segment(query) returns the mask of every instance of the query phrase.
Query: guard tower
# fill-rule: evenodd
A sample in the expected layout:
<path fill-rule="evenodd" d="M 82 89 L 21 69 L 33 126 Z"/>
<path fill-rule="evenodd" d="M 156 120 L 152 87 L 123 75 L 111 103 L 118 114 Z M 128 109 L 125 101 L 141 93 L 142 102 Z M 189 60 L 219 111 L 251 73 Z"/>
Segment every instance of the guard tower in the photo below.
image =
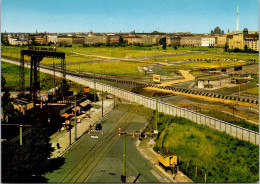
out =
<path fill-rule="evenodd" d="M 61 59 L 61 70 L 63 79 L 66 79 L 66 68 L 65 53 L 63 52 L 56 52 L 56 49 L 50 48 L 29 47 L 28 50 L 21 50 L 20 65 L 20 76 L 19 80 L 20 94 L 24 95 L 25 91 L 25 87 L 24 68 L 24 56 L 26 55 L 31 57 L 30 66 L 30 99 L 34 101 L 34 104 L 37 100 L 39 95 L 40 85 L 40 78 L 39 73 L 40 67 L 40 63 L 44 57 L 54 58 L 58 58 Z"/>

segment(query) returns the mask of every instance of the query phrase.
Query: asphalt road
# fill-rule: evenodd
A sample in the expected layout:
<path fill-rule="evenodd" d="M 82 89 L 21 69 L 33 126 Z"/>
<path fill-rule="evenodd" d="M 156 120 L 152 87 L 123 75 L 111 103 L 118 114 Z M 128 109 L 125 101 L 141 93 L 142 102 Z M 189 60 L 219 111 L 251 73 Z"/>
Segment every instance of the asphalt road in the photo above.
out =
<path fill-rule="evenodd" d="M 46 177 L 50 180 L 47 182 L 71 183 L 94 182 L 121 182 L 120 178 L 123 168 L 123 138 L 118 135 L 118 127 L 124 128 L 127 131 L 137 131 L 145 125 L 146 121 L 144 118 L 133 113 L 120 110 L 115 110 L 103 121 L 103 128 L 104 134 L 102 135 L 97 133 L 89 134 L 79 141 L 77 145 L 72 148 L 64 156 L 65 160 L 65 164 L 61 166 L 61 168 L 50 173 L 46 174 Z M 141 174 L 138 182 L 167 182 L 164 176 L 159 172 L 144 158 L 140 154 L 136 148 L 135 144 L 138 137 L 127 137 L 126 170 L 127 181 L 132 182 L 138 174 Z M 90 138 L 94 135 L 98 136 L 98 138 Z"/>

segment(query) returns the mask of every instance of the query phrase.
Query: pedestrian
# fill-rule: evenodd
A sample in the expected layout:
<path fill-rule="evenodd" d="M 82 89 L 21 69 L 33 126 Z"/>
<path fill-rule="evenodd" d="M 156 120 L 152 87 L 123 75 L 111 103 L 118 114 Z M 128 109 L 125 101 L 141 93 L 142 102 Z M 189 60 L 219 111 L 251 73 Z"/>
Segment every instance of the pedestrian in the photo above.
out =
<path fill-rule="evenodd" d="M 60 149 L 61 148 L 58 142 L 57 144 L 57 149 Z"/>

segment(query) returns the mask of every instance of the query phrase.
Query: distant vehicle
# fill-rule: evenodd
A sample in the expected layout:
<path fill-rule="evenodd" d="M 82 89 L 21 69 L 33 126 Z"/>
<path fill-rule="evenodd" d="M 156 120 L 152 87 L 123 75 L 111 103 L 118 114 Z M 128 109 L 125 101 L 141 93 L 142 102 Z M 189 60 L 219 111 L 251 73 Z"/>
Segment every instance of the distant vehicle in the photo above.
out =
<path fill-rule="evenodd" d="M 160 75 L 153 75 L 153 81 L 156 83 L 160 83 L 161 82 L 160 79 Z"/>
<path fill-rule="evenodd" d="M 159 151 L 158 152 L 158 161 L 160 166 L 162 166 L 165 170 L 166 172 L 169 168 L 170 169 L 174 177 L 177 175 L 178 170 L 177 161 L 177 156 L 174 154 L 175 153 L 169 150 L 163 149 Z"/>
<path fill-rule="evenodd" d="M 101 131 L 102 130 L 102 126 L 101 123 L 97 123 L 95 129 L 96 130 Z"/>
<path fill-rule="evenodd" d="M 89 93 L 89 89 L 90 91 L 89 86 L 85 86 L 87 87 L 84 87 L 84 93 Z"/>

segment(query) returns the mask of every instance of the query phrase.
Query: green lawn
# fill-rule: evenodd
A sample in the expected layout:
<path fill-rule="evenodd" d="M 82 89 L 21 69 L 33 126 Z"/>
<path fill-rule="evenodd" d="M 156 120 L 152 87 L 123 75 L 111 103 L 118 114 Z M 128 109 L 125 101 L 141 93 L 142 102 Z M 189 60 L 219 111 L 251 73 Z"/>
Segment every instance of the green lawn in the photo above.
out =
<path fill-rule="evenodd" d="M 12 90 L 19 90 L 19 79 L 20 67 L 17 65 L 11 64 L 1 61 L 1 73 L 4 77 L 6 80 L 6 87 L 12 88 L 10 89 Z M 50 88 L 54 87 L 53 82 L 53 76 L 48 74 L 40 73 L 40 80 L 41 86 L 43 90 L 48 89 L 52 89 Z M 25 75 L 25 87 L 29 87 L 30 83 L 30 69 L 26 68 L 24 69 Z M 60 83 L 61 79 L 57 77 L 55 82 L 56 84 Z"/>
<path fill-rule="evenodd" d="M 140 74 L 139 70 L 136 68 L 139 66 L 141 66 L 145 64 L 141 62 L 131 61 L 114 61 L 116 62 L 111 62 L 93 63 L 87 64 L 73 65 L 67 65 L 67 67 L 68 69 L 77 70 L 83 71 L 100 74 L 111 75 L 133 75 Z"/>
<path fill-rule="evenodd" d="M 243 91 L 243 93 L 253 95 L 259 95 L 259 87 L 254 87 L 256 88 L 252 88 L 245 91 Z"/>
<path fill-rule="evenodd" d="M 178 158 L 180 170 L 182 171 L 195 182 L 204 183 L 206 174 L 208 183 L 223 183 L 230 182 L 234 183 L 245 182 L 249 183 L 252 182 L 257 182 L 259 178 L 259 147 L 248 142 L 236 139 L 226 134 L 203 125 L 199 125 L 193 122 L 183 118 L 173 118 L 169 116 L 165 116 L 161 115 L 158 125 L 158 128 L 160 135 L 157 140 L 154 148 L 156 151 L 162 147 L 174 151 Z M 172 123 L 169 123 L 167 131 L 166 128 L 166 123 L 170 122 L 170 118 Z M 195 176 L 195 170 L 197 166 L 197 176 Z"/>

